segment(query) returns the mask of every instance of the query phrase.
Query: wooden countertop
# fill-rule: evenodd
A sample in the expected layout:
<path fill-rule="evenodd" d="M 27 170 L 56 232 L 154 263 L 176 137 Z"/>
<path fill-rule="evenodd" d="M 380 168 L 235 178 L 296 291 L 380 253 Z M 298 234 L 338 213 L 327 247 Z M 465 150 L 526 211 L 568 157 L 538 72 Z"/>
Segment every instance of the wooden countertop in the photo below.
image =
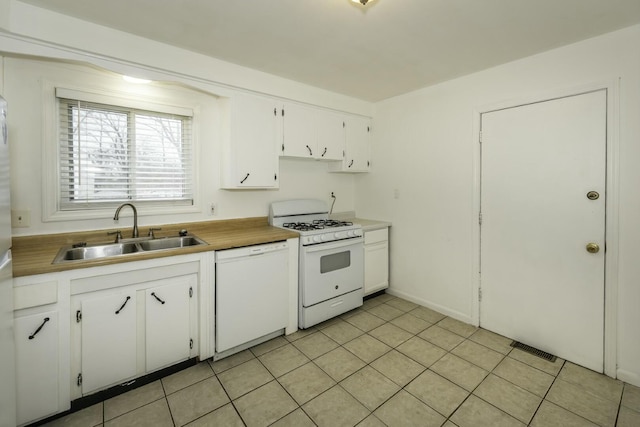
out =
<path fill-rule="evenodd" d="M 12 238 L 13 276 L 17 277 L 127 262 L 201 252 L 234 248 L 279 241 L 299 237 L 297 232 L 269 226 L 266 217 L 247 218 L 189 223 L 161 225 L 162 230 L 156 232 L 156 237 L 177 236 L 179 231 L 183 229 L 207 242 L 209 245 L 204 245 L 166 250 L 138 253 L 92 260 L 82 260 L 53 264 L 53 260 L 61 248 L 78 242 L 95 243 L 107 243 L 113 241 L 112 236 L 107 236 L 107 230 L 17 237 Z M 142 226 L 140 230 L 141 237 L 145 235 L 148 227 Z M 123 229 L 123 234 L 126 239 L 130 229 Z"/>

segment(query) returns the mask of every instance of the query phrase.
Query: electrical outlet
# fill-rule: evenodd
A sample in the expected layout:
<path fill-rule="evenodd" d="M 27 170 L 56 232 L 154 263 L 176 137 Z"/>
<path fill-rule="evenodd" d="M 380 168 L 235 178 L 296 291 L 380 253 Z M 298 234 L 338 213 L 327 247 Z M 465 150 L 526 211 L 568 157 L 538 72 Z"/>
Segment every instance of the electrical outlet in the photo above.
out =
<path fill-rule="evenodd" d="M 217 205 L 213 202 L 210 205 L 210 215 L 213 216 L 217 215 L 218 213 Z"/>
<path fill-rule="evenodd" d="M 30 227 L 30 209 L 20 210 L 15 210 L 11 209 L 11 223 L 12 227 L 17 228 L 23 228 Z"/>

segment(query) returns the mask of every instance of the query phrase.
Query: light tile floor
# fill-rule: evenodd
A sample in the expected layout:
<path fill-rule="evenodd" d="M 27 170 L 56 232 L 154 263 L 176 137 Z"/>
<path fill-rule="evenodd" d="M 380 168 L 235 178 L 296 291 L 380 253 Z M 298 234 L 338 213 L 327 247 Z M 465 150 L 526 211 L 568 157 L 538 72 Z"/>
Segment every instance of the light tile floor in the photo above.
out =
<path fill-rule="evenodd" d="M 363 307 L 309 329 L 284 337 L 279 337 L 230 357 L 214 362 L 206 361 L 170 376 L 52 422 L 49 426 L 268 426 L 444 426 L 448 427 L 487 426 L 640 426 L 640 389 L 559 359 L 552 363 L 510 347 L 509 339 L 455 320 L 407 301 L 386 294 L 366 301 Z"/>

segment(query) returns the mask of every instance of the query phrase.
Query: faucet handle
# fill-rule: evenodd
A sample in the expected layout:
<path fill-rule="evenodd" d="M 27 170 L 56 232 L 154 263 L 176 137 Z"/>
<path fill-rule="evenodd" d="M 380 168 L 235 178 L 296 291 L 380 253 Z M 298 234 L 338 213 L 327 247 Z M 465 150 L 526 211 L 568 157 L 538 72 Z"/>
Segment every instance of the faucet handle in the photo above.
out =
<path fill-rule="evenodd" d="M 119 243 L 122 238 L 122 235 L 120 230 L 116 230 L 114 231 L 106 233 L 109 235 L 115 235 L 115 243 Z"/>
<path fill-rule="evenodd" d="M 155 238 L 154 231 L 158 231 L 162 229 L 158 227 L 155 227 L 157 228 L 151 227 L 149 228 L 148 237 Z"/>

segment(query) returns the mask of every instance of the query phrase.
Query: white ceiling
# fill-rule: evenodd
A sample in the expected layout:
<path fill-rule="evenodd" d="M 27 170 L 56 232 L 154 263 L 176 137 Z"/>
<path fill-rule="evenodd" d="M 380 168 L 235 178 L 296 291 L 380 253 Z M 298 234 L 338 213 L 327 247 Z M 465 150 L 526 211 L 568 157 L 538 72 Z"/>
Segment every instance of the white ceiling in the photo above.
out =
<path fill-rule="evenodd" d="M 343 0 L 20 0 L 27 3 L 234 63 L 368 101 L 376 101 L 621 28 L 640 22 L 640 0 L 376 0 L 365 8 Z"/>

